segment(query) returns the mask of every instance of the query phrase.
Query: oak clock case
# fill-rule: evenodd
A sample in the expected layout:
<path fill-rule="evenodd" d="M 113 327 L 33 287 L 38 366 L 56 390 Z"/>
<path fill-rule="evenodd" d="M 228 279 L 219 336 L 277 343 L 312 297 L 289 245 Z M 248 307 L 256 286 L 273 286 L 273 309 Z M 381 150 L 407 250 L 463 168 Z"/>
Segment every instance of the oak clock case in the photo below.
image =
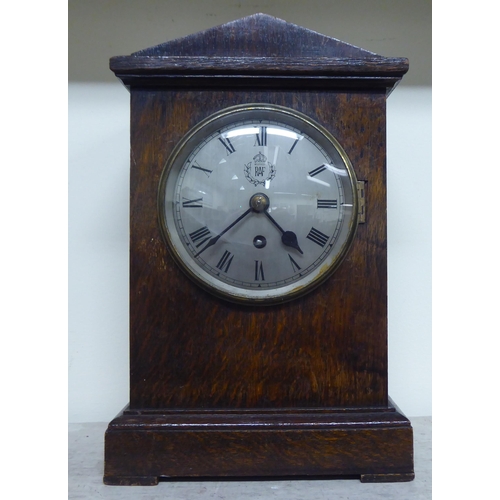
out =
<path fill-rule="evenodd" d="M 164 239 L 174 257 L 185 273 L 202 287 L 221 298 L 249 305 L 278 303 L 298 297 L 318 286 L 334 272 L 352 243 L 357 227 L 358 199 L 355 173 L 347 155 L 338 142 L 327 130 L 303 114 L 285 107 L 268 104 L 251 104 L 227 108 L 209 117 L 191 130 L 176 147 L 163 171 L 159 191 L 159 220 Z"/>
<path fill-rule="evenodd" d="M 111 60 L 110 67 L 130 92 L 130 201 L 129 404 L 110 422 L 105 435 L 104 483 L 111 485 L 155 485 L 162 478 L 305 476 L 356 477 L 364 482 L 413 480 L 413 437 L 411 424 L 388 396 L 387 318 L 386 99 L 408 69 L 407 59 L 384 57 L 265 14 L 257 14 Z"/>

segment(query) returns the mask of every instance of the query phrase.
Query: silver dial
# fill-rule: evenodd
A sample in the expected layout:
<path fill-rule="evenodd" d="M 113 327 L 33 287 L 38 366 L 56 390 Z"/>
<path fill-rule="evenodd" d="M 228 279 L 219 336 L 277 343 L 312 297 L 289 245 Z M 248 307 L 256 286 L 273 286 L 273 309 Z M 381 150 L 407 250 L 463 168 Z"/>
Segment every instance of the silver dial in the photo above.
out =
<path fill-rule="evenodd" d="M 175 149 L 164 170 L 159 188 L 159 220 L 165 239 L 174 257 L 186 273 L 204 288 L 224 298 L 237 302 L 270 304 L 292 299 L 305 293 L 317 286 L 333 272 L 345 255 L 353 239 L 357 224 L 357 199 L 355 174 L 347 156 L 336 139 L 322 127 L 304 115 L 290 109 L 272 105 L 255 104 L 228 108 L 210 117 L 191 130 Z"/>

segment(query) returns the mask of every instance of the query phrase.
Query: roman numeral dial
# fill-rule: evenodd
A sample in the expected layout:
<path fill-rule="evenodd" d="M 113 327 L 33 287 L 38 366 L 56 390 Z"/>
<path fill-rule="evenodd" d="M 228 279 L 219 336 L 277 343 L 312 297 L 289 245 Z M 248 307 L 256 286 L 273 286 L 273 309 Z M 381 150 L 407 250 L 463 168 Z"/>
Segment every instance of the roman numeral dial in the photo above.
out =
<path fill-rule="evenodd" d="M 209 178 L 213 170 L 208 169 L 201 166 L 196 162 L 194 162 L 191 166 L 191 168 L 199 171 L 202 172 Z"/>
<path fill-rule="evenodd" d="M 183 208 L 202 208 L 203 206 L 202 204 L 203 198 L 198 198 L 190 200 L 184 197 L 183 198 L 182 204 Z"/>
<path fill-rule="evenodd" d="M 236 151 L 232 143 L 229 138 L 227 138 L 219 137 L 218 139 L 222 144 L 226 150 L 227 155 L 229 155 L 236 152 L 234 151 Z"/>
<path fill-rule="evenodd" d="M 356 212 L 357 195 L 354 171 L 341 147 L 331 135 L 319 125 L 293 110 L 268 104 L 246 104 L 224 110 L 209 117 L 191 130 L 175 149 L 172 158 L 165 167 L 160 186 L 160 224 L 172 258 L 179 263 L 189 277 L 222 299 L 249 304 L 278 303 L 306 293 L 328 277 L 346 253 L 352 240 L 357 221 Z"/>
<path fill-rule="evenodd" d="M 261 146 L 267 146 L 267 127 L 265 126 L 260 126 L 256 135 L 256 144 L 254 145 Z"/>
<path fill-rule="evenodd" d="M 256 260 L 255 261 L 255 269 L 254 280 L 258 282 L 259 281 L 265 281 L 263 264 L 262 261 Z"/>
<path fill-rule="evenodd" d="M 323 199 L 322 200 L 318 199 L 317 202 L 317 207 L 318 209 L 322 208 L 329 209 L 338 209 L 338 201 L 337 199 L 333 199 L 329 200 Z"/>
<path fill-rule="evenodd" d="M 204 244 L 205 243 L 210 239 L 210 230 L 205 226 L 196 230 L 189 234 L 189 236 L 192 242 L 197 248 Z"/>
<path fill-rule="evenodd" d="M 320 231 L 313 227 L 312 227 L 306 237 L 308 239 L 321 247 L 324 247 L 328 241 L 330 237 Z"/>
<path fill-rule="evenodd" d="M 327 166 L 323 164 L 316 168 L 308 172 L 308 174 L 310 177 L 314 177 L 323 172 L 327 169 Z"/>
<path fill-rule="evenodd" d="M 229 268 L 230 267 L 233 260 L 234 256 L 230 251 L 225 250 L 221 258 L 216 266 L 216 268 L 226 273 L 228 272 Z"/>

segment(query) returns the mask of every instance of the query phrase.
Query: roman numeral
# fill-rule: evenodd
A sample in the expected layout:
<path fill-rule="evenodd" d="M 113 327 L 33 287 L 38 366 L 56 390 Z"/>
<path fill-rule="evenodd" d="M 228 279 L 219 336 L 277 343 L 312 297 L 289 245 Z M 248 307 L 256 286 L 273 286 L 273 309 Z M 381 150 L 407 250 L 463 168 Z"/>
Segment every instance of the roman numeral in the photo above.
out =
<path fill-rule="evenodd" d="M 255 260 L 255 281 L 264 281 L 265 279 L 264 274 L 262 261 Z"/>
<path fill-rule="evenodd" d="M 202 204 L 199 202 L 202 202 L 203 198 L 188 200 L 187 198 L 183 197 L 183 200 L 186 200 L 182 202 L 183 209 L 184 208 L 202 208 Z"/>
<path fill-rule="evenodd" d="M 229 252 L 226 250 L 216 266 L 217 268 L 226 273 L 227 273 L 230 266 L 232 262 L 234 255 Z"/>
<path fill-rule="evenodd" d="M 317 202 L 317 208 L 337 209 L 338 207 L 338 200 L 334 199 L 335 200 L 322 200 L 318 199 Z"/>
<path fill-rule="evenodd" d="M 204 243 L 210 239 L 210 230 L 205 226 L 197 230 L 192 233 L 189 234 L 189 236 L 197 248 L 198 247 L 200 246 Z"/>
<path fill-rule="evenodd" d="M 306 238 L 312 241 L 322 247 L 324 247 L 328 240 L 329 240 L 329 236 L 326 235 L 313 227 L 310 231 Z"/>
<path fill-rule="evenodd" d="M 326 170 L 326 166 L 324 164 L 309 172 L 308 173 L 310 177 L 313 177 L 317 175 L 325 170 Z"/>
<path fill-rule="evenodd" d="M 267 127 L 263 126 L 261 127 L 260 128 L 259 133 L 256 134 L 256 143 L 253 145 L 263 146 L 267 146 Z"/>
<path fill-rule="evenodd" d="M 227 155 L 229 155 L 235 152 L 235 148 L 234 147 L 230 141 L 229 138 L 225 138 L 219 137 L 218 140 L 223 144 L 227 151 Z"/>
<path fill-rule="evenodd" d="M 288 152 L 288 154 L 291 154 L 297 144 L 299 140 L 300 139 L 296 139 Z"/>
<path fill-rule="evenodd" d="M 301 268 L 292 257 L 289 253 L 288 255 L 293 271 L 295 272 L 299 271 Z"/>
<path fill-rule="evenodd" d="M 200 171 L 204 172 L 207 177 L 210 177 L 210 175 L 212 172 L 212 170 L 207 169 L 200 166 L 195 162 L 191 167 L 194 169 L 200 170 Z"/>

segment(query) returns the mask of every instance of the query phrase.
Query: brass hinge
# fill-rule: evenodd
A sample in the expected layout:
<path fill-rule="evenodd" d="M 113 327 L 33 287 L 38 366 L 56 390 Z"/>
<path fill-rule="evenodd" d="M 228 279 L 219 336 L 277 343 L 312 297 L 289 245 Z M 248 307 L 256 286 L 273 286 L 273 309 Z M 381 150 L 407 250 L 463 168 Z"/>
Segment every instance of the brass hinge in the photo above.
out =
<path fill-rule="evenodd" d="M 358 224 L 366 223 L 366 218 L 365 207 L 366 209 L 365 200 L 365 181 L 357 181 L 358 203 Z"/>

